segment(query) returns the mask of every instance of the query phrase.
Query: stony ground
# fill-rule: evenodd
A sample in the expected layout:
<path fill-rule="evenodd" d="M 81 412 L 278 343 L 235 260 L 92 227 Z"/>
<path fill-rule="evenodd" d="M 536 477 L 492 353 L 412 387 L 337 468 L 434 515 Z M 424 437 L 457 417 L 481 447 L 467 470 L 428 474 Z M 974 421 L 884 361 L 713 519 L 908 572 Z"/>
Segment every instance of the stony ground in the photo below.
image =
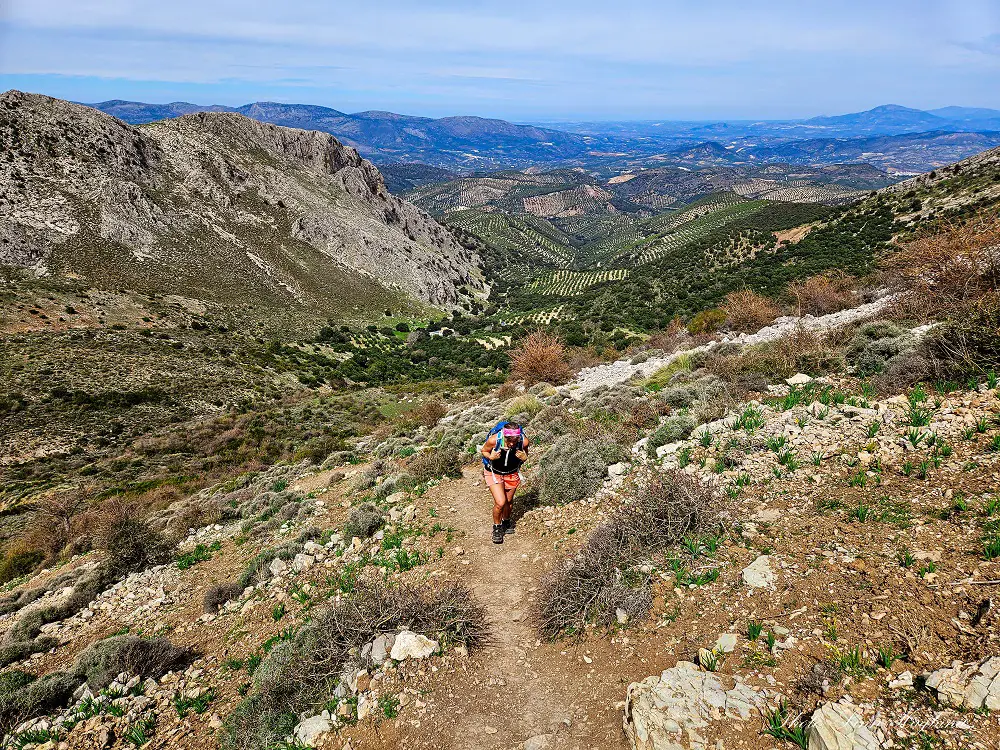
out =
<path fill-rule="evenodd" d="M 649 456 L 640 440 L 628 462 L 614 466 L 597 496 L 570 505 L 518 509 L 516 533 L 500 547 L 489 542 L 489 495 L 474 465 L 459 479 L 432 482 L 419 493 L 389 495 L 389 524 L 371 540 L 347 539 L 341 532 L 349 509 L 366 495 L 351 489 L 366 467 L 278 466 L 241 489 L 219 488 L 225 498 L 283 491 L 299 498 L 295 516 L 254 529 L 239 521 L 194 530 L 180 550 L 199 553 L 189 568 L 173 563 L 129 577 L 70 619 L 42 628 L 61 645 L 13 665 L 40 674 L 66 666 L 86 645 L 114 633 L 167 634 L 175 644 L 194 647 L 199 654 L 187 670 L 145 683 L 127 674 L 96 696 L 84 687 L 69 710 L 23 725 L 7 745 L 76 748 L 213 746 L 218 728 L 249 685 L 255 664 L 363 563 L 384 568 L 389 576 L 419 581 L 456 580 L 469 584 L 489 614 L 493 643 L 473 653 L 392 632 L 365 649 L 363 669 L 345 676 L 339 695 L 299 723 L 296 742 L 323 748 L 548 748 L 793 748 L 795 744 L 762 732 L 776 709 L 791 729 L 798 715 L 813 712 L 809 748 L 1000 748 L 1000 659 L 994 592 L 1000 583 L 1000 565 L 983 546 L 996 535 L 1000 504 L 994 494 L 1000 457 L 997 391 L 915 392 L 879 401 L 853 379 L 818 382 L 798 377 Z M 674 560 L 653 561 L 655 609 L 647 621 L 555 642 L 540 640 L 531 621 L 540 576 L 573 553 L 605 514 L 651 476 L 674 468 L 712 484 L 731 511 L 728 533 L 678 550 Z M 232 580 L 261 549 L 296 539 L 306 527 L 328 530 L 213 615 L 201 603 L 208 586 Z M 401 551 L 420 563 L 401 573 L 392 566 Z M 545 398 L 573 403 L 573 386 Z M 49 580 L 66 569 L 48 572 L 21 587 Z M 92 565 L 93 552 L 69 565 Z M 65 594 L 57 589 L 33 607 Z"/>

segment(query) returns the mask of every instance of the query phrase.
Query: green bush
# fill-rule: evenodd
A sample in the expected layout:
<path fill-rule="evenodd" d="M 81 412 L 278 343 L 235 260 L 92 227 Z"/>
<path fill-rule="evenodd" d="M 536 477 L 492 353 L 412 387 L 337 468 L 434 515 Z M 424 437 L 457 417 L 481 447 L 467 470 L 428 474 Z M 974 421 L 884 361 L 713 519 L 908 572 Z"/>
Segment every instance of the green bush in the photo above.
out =
<path fill-rule="evenodd" d="M 0 564 L 0 584 L 6 583 L 31 572 L 44 560 L 45 556 L 40 550 L 17 548 L 8 550 Z"/>
<path fill-rule="evenodd" d="M 670 406 L 677 408 L 685 408 L 691 406 L 699 397 L 699 390 L 693 385 L 676 385 L 665 388 L 659 392 L 658 398 Z"/>
<path fill-rule="evenodd" d="M 606 476 L 608 466 L 625 458 L 625 452 L 620 444 L 601 436 L 583 438 L 575 433 L 559 437 L 549 451 L 544 455 L 539 464 L 541 478 L 540 491 L 540 502 L 544 505 L 560 505 L 588 498 L 598 490 Z"/>
<path fill-rule="evenodd" d="M 677 414 L 669 417 L 649 436 L 647 444 L 647 452 L 651 458 L 656 456 L 656 449 L 663 445 L 687 438 L 697 426 L 695 420 L 689 416 Z"/>
<path fill-rule="evenodd" d="M 121 577 L 134 572 L 139 572 L 158 565 L 170 562 L 173 558 L 173 545 L 161 534 L 152 529 L 145 521 L 129 518 L 122 518 L 112 523 L 102 536 L 101 547 L 107 552 L 110 568 L 116 576 Z"/>
<path fill-rule="evenodd" d="M 80 684 L 80 679 L 73 675 L 61 672 L 51 673 L 41 678 L 37 678 L 32 674 L 17 670 L 13 670 L 0 675 L 0 733 L 6 734 L 21 722 L 38 717 L 65 706 L 69 703 L 73 693 Z"/>
<path fill-rule="evenodd" d="M 167 638 L 144 639 L 136 636 L 125 635 L 111 637 L 92 644 L 77 657 L 73 667 L 73 674 L 86 680 L 91 689 L 96 691 L 105 688 L 121 673 L 156 679 L 168 672 L 181 666 L 190 660 L 192 653 L 189 649 L 174 646 Z"/>
<path fill-rule="evenodd" d="M 433 448 L 416 453 L 407 466 L 407 470 L 419 484 L 442 477 L 457 478 L 462 477 L 462 462 L 460 454 L 456 451 L 445 448 Z"/>
<path fill-rule="evenodd" d="M 50 637 L 40 637 L 27 641 L 8 642 L 0 647 L 0 669 L 23 659 L 33 654 L 49 650 L 59 645 L 58 639 Z"/>
<path fill-rule="evenodd" d="M 859 376 L 866 377 L 883 371 L 891 359 L 913 348 L 913 342 L 907 331 L 890 322 L 884 321 L 866 324 L 859 329 L 852 339 L 845 355 L 847 362 L 853 365 Z"/>
<path fill-rule="evenodd" d="M 689 333 L 694 334 L 713 333 L 719 330 L 726 321 L 726 316 L 725 312 L 719 309 L 704 310 L 696 314 L 687 325 L 687 329 Z"/>
<path fill-rule="evenodd" d="M 369 503 L 365 503 L 350 510 L 344 529 L 344 536 L 349 539 L 355 537 L 365 539 L 376 533 L 384 524 L 384 519 L 377 507 Z"/>

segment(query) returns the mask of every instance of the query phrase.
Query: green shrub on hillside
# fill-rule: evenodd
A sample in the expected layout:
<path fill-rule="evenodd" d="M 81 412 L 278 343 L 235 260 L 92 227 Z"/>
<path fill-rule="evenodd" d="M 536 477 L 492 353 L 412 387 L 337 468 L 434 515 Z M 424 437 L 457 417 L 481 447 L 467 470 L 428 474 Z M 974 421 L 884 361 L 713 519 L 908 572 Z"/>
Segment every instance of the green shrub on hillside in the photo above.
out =
<path fill-rule="evenodd" d="M 385 520 L 376 506 L 370 503 L 365 503 L 350 510 L 344 529 L 345 538 L 349 540 L 354 537 L 365 539 L 376 533 L 384 525 Z"/>
<path fill-rule="evenodd" d="M 146 639 L 130 635 L 112 637 L 96 642 L 80 653 L 73 665 L 73 673 L 86 681 L 92 690 L 100 690 L 108 686 L 120 673 L 156 679 L 186 663 L 192 655 L 189 649 L 174 646 L 167 638 Z"/>
<path fill-rule="evenodd" d="M 602 436 L 583 436 L 570 433 L 559 438 L 539 462 L 540 483 L 540 503 L 547 505 L 560 505 L 588 498 L 598 490 L 606 477 L 608 465 L 626 459 L 625 450 L 620 444 Z"/>
<path fill-rule="evenodd" d="M 651 458 L 655 458 L 658 447 L 689 437 L 697 425 L 694 419 L 687 415 L 677 414 L 666 418 L 663 423 L 649 436 L 647 443 L 647 453 Z"/>

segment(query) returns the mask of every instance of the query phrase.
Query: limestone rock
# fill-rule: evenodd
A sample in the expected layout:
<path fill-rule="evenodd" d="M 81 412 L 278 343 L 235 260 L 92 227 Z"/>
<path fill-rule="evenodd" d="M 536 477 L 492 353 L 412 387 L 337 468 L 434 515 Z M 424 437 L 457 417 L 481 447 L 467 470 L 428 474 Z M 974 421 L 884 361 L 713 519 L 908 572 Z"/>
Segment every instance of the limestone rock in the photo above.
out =
<path fill-rule="evenodd" d="M 292 564 L 293 569 L 297 572 L 299 572 L 310 569 L 315 563 L 315 557 L 303 553 L 299 553 L 295 557 Z"/>
<path fill-rule="evenodd" d="M 269 566 L 269 570 L 272 576 L 280 576 L 288 570 L 288 566 L 286 562 L 279 558 L 275 558 Z"/>
<path fill-rule="evenodd" d="M 958 708 L 979 709 L 984 707 L 990 710 L 1000 710 L 1000 657 L 993 657 L 982 662 L 963 665 L 959 662 L 954 662 L 952 667 L 938 670 L 926 677 L 926 687 L 935 693 L 938 699 L 942 704 Z"/>
<path fill-rule="evenodd" d="M 812 377 L 803 373 L 798 373 L 784 380 L 789 386 L 798 386 L 805 385 L 813 381 Z"/>
<path fill-rule="evenodd" d="M 745 583 L 753 588 L 768 588 L 773 586 L 777 578 L 776 573 L 770 568 L 770 556 L 764 555 L 759 557 L 742 571 L 742 578 Z"/>
<path fill-rule="evenodd" d="M 737 644 L 737 635 L 733 633 L 724 633 L 718 638 L 714 648 L 715 652 L 729 653 L 733 652 Z"/>
<path fill-rule="evenodd" d="M 623 724 L 631 750 L 705 750 L 711 741 L 706 730 L 711 722 L 725 718 L 744 722 L 765 705 L 765 698 L 752 688 L 727 676 L 702 671 L 689 662 L 679 662 L 676 666 L 628 687 Z"/>
<path fill-rule="evenodd" d="M 313 716 L 302 721 L 295 727 L 294 732 L 295 739 L 300 743 L 308 747 L 315 747 L 317 742 L 321 735 L 331 731 L 332 725 L 330 721 L 321 716 Z"/>
<path fill-rule="evenodd" d="M 370 655 L 373 662 L 378 665 L 384 663 L 392 648 L 396 637 L 394 634 L 388 633 L 377 636 L 373 641 Z"/>
<path fill-rule="evenodd" d="M 424 659 L 436 652 L 439 646 L 438 642 L 425 636 L 405 630 L 397 635 L 391 649 L 390 655 L 393 660 L 400 661 L 411 659 Z"/>
<path fill-rule="evenodd" d="M 808 735 L 809 741 L 808 750 L 880 750 L 881 744 L 866 724 L 855 706 L 846 698 L 834 703 L 825 704 L 815 711 L 811 719 Z"/>

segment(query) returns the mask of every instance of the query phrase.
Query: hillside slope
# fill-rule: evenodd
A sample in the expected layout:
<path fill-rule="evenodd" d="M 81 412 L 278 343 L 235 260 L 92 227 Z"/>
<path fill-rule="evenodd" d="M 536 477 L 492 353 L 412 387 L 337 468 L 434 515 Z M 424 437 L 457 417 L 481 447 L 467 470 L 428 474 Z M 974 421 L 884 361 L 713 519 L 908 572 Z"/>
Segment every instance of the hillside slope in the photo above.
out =
<path fill-rule="evenodd" d="M 427 214 L 387 192 L 377 168 L 327 134 L 275 127 L 233 113 L 198 113 L 138 128 L 89 108 L 37 95 L 9 92 L 0 97 L 0 149 L 8 155 L 0 166 L 0 264 L 32 269 L 35 273 L 83 277 L 97 286 L 179 294 L 219 303 L 284 308 L 289 306 L 358 318 L 367 310 L 418 302 L 447 307 L 458 305 L 464 295 L 484 292 L 477 259 Z"/>

